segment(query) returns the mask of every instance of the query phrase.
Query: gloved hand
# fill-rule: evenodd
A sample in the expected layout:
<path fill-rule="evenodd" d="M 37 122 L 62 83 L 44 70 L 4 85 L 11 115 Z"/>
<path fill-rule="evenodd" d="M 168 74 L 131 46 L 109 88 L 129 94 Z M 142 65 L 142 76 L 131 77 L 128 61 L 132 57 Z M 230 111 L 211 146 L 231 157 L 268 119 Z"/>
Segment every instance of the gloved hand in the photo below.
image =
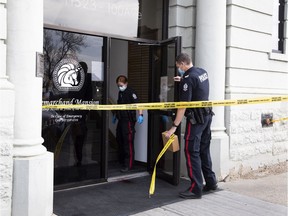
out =
<path fill-rule="evenodd" d="M 112 119 L 112 123 L 115 124 L 117 120 L 116 115 L 113 115 Z"/>
<path fill-rule="evenodd" d="M 142 124 L 144 120 L 144 117 L 141 115 L 139 115 L 138 118 L 137 123 Z"/>

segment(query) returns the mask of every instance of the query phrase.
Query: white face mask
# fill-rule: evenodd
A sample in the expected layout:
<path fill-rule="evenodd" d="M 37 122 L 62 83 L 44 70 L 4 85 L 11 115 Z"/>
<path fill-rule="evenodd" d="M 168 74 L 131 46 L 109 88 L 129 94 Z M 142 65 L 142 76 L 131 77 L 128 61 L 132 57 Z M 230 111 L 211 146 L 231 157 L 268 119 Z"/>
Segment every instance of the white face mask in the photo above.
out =
<path fill-rule="evenodd" d="M 124 91 L 126 90 L 127 86 L 119 86 L 119 90 L 123 92 Z"/>

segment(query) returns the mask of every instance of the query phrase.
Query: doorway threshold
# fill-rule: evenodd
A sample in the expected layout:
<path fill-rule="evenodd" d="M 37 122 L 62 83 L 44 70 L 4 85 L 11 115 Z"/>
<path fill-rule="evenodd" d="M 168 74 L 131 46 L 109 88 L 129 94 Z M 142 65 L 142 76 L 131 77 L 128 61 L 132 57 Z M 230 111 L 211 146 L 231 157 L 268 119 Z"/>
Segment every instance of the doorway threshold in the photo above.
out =
<path fill-rule="evenodd" d="M 146 172 L 140 172 L 124 175 L 112 177 L 108 178 L 107 180 L 108 184 L 110 182 L 115 182 L 127 180 L 140 177 L 144 177 L 150 175 L 149 172 L 145 171 Z"/>
<path fill-rule="evenodd" d="M 183 191 L 191 185 L 190 181 L 181 180 L 181 184 L 177 186 L 172 185 L 167 182 L 157 178 L 157 185 L 155 193 L 153 197 L 149 198 L 149 188 L 151 177 L 147 172 L 141 174 L 146 176 L 136 178 L 96 185 L 93 187 L 80 188 L 73 190 L 59 192 L 54 194 L 54 214 L 58 215 L 73 216 L 93 216 L 97 215 L 106 216 L 123 216 L 137 214 L 142 216 L 141 212 L 156 208 L 176 202 L 183 201 L 183 199 L 178 196 L 179 191 Z M 130 178 L 136 175 L 128 175 Z"/>

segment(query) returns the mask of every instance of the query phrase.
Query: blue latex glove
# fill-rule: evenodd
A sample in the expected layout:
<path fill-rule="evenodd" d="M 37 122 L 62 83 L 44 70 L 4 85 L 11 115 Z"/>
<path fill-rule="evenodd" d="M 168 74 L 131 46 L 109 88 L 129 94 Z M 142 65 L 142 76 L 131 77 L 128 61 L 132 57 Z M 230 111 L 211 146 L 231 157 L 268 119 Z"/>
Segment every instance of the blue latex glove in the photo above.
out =
<path fill-rule="evenodd" d="M 112 123 L 115 124 L 117 120 L 116 115 L 113 115 L 112 119 Z"/>
<path fill-rule="evenodd" d="M 137 123 L 142 124 L 144 120 L 144 117 L 140 115 L 139 116 L 137 122 Z"/>

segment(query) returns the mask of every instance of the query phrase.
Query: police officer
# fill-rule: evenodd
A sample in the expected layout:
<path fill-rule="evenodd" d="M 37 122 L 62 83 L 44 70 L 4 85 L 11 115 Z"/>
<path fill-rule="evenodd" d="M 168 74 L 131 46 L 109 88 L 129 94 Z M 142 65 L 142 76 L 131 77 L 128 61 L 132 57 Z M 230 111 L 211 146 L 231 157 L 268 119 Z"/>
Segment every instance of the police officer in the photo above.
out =
<path fill-rule="evenodd" d="M 121 172 L 126 172 L 130 171 L 133 167 L 134 161 L 134 138 L 135 132 L 136 114 L 136 110 L 120 110 L 116 112 L 116 116 L 113 116 L 113 122 L 115 123 L 117 117 L 118 121 L 116 132 L 116 137 L 119 147 L 119 161 L 122 165 Z M 117 104 L 127 104 L 138 103 L 138 99 L 136 94 L 134 90 L 128 87 L 128 80 L 126 76 L 121 75 L 116 78 L 116 83 L 119 89 Z M 137 120 L 138 124 L 142 124 L 143 118 L 142 110 L 139 110 L 139 114 Z"/>
<path fill-rule="evenodd" d="M 215 174 L 212 170 L 212 163 L 210 155 L 211 125 L 213 112 L 211 108 L 201 108 L 189 109 L 181 108 L 177 110 L 176 117 L 170 130 L 166 132 L 166 136 L 169 137 L 174 133 L 181 122 L 184 115 L 187 117 L 185 134 L 184 138 L 185 142 L 184 150 L 186 158 L 186 162 L 188 174 L 191 181 L 190 187 L 186 191 L 178 193 L 180 197 L 188 199 L 200 199 L 202 196 L 202 191 L 204 192 L 217 189 L 217 182 Z M 204 101 L 208 100 L 209 94 L 209 81 L 207 72 L 201 68 L 194 67 L 190 57 L 186 53 L 182 53 L 176 57 L 176 66 L 180 74 L 183 74 L 179 84 L 180 92 L 180 101 Z M 202 171 L 206 184 L 203 188 Z"/>

